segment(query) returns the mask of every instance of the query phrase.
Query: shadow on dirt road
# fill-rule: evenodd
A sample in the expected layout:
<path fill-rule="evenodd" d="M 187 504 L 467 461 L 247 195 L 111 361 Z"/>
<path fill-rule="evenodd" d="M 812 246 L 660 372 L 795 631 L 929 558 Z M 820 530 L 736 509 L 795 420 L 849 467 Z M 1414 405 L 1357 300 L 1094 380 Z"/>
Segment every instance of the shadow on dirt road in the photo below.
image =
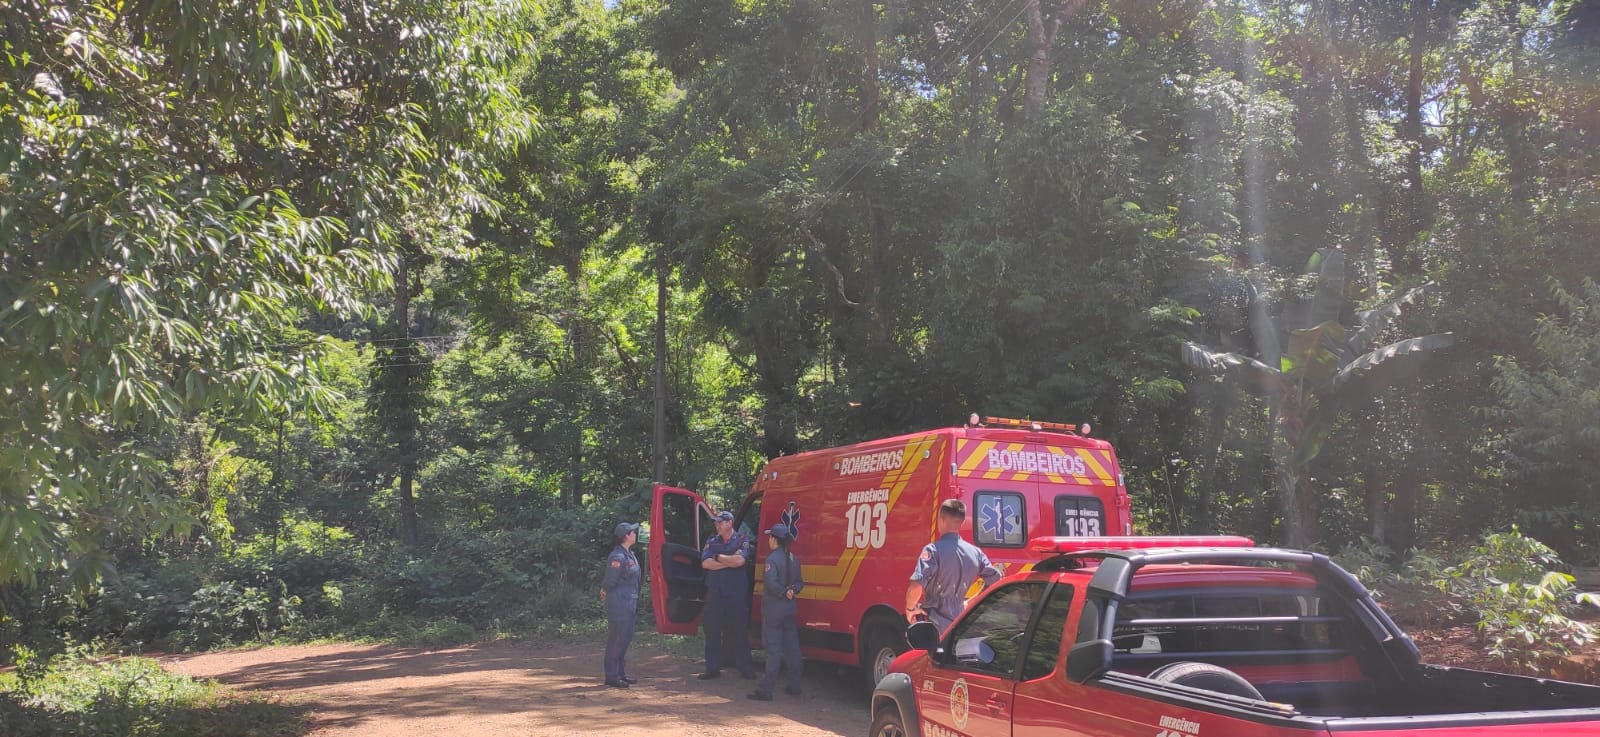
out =
<path fill-rule="evenodd" d="M 632 737 L 771 735 L 856 737 L 868 731 L 868 709 L 858 673 L 819 663 L 807 663 L 803 696 L 793 697 L 779 692 L 774 702 L 755 702 L 745 697 L 755 684 L 728 670 L 716 681 L 696 680 L 700 661 L 662 651 L 649 644 L 636 645 L 629 656 L 629 670 L 641 683 L 629 689 L 612 689 L 600 683 L 601 644 L 544 645 L 503 641 L 440 649 L 335 644 L 252 649 L 163 657 L 162 661 L 170 670 L 216 680 L 246 690 L 272 693 L 311 709 L 309 734 L 318 737 L 360 737 L 432 735 L 471 737 L 546 735 L 614 735 Z"/>

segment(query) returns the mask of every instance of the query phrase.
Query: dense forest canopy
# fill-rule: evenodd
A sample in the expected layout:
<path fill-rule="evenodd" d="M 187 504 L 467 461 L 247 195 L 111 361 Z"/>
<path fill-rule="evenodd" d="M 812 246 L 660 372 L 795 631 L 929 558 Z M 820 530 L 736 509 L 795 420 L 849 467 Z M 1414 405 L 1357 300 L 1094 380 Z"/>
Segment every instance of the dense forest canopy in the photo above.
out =
<path fill-rule="evenodd" d="M 1228 532 L 1332 550 L 1364 539 L 1401 553 L 1518 526 L 1579 563 L 1600 551 L 1600 1 L 1115 0 L 447 0 L 58 3 L 24 0 L 0 5 L 0 386 L 0 576 L 12 630 L 44 591 L 94 590 L 127 628 L 148 594 L 199 570 L 212 598 L 230 581 L 256 581 L 315 615 L 362 595 L 384 608 L 510 607 L 532 580 L 580 583 L 613 520 L 641 518 L 652 479 L 736 499 L 764 457 L 960 422 L 971 412 L 1088 424 L 1117 446 L 1143 532 Z M 577 593 L 542 589 L 537 614 L 569 611 Z M 324 583 L 363 579 L 335 596 Z"/>

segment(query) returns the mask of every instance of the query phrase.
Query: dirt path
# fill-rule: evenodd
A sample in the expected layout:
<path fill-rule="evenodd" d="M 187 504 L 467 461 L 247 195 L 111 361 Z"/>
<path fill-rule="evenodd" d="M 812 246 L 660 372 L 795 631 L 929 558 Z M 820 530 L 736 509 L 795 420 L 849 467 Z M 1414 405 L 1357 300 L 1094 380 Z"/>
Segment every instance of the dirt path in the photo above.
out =
<path fill-rule="evenodd" d="M 161 658 L 168 669 L 229 684 L 241 689 L 270 692 L 312 709 L 309 735 L 316 737 L 416 737 L 421 735 L 498 736 L 574 736 L 661 737 L 759 735 L 855 737 L 868 731 L 868 712 L 857 674 L 842 675 L 831 665 L 808 663 L 803 697 L 778 694 L 774 702 L 755 702 L 744 696 L 754 685 L 731 670 L 711 683 L 695 680 L 698 662 L 636 643 L 629 655 L 629 672 L 642 682 L 625 691 L 600 684 L 601 645 L 542 646 L 516 642 L 495 642 L 443 649 L 338 644 L 238 650 Z"/>

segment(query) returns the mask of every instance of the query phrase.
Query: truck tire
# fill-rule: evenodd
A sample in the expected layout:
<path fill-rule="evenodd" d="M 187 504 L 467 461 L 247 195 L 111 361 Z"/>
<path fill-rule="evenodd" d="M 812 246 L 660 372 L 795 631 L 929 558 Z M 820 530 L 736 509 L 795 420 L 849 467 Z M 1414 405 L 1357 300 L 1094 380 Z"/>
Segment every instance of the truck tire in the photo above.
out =
<path fill-rule="evenodd" d="M 1259 700 L 1264 700 L 1259 691 L 1243 677 L 1223 667 L 1203 662 L 1177 662 L 1162 666 L 1151 672 L 1148 677 L 1153 680 L 1216 692 L 1224 694 Z"/>
<path fill-rule="evenodd" d="M 864 629 L 864 635 L 862 639 L 861 664 L 868 692 L 872 691 L 887 672 L 890 662 L 908 649 L 904 636 L 894 626 L 884 619 L 878 619 L 870 622 Z"/>
<path fill-rule="evenodd" d="M 868 737 L 906 737 L 907 733 L 904 726 L 903 721 L 898 709 L 892 705 L 882 709 L 874 716 Z"/>

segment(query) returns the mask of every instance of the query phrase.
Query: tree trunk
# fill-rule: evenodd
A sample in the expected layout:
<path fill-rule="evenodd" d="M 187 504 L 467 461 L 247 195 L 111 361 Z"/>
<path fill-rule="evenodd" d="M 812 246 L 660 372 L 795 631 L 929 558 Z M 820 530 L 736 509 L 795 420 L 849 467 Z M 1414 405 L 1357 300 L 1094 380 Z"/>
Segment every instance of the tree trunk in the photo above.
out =
<path fill-rule="evenodd" d="M 1368 517 L 1369 537 L 1376 543 L 1381 545 L 1385 543 L 1386 537 L 1385 521 L 1387 505 L 1387 476 L 1380 467 L 1373 467 L 1368 470 L 1365 480 L 1365 504 Z"/>
<path fill-rule="evenodd" d="M 1416 474 L 1403 473 L 1396 485 L 1394 502 L 1385 518 L 1388 530 L 1387 539 L 1393 550 L 1403 553 L 1415 547 L 1417 538 L 1416 521 L 1419 491 Z"/>
<path fill-rule="evenodd" d="M 1042 114 L 1048 100 L 1048 90 L 1051 73 L 1051 52 L 1061 25 L 1075 15 L 1087 4 L 1087 0 L 1066 0 L 1047 20 L 1040 0 L 1025 0 L 1023 11 L 1027 24 L 1026 36 L 1029 50 L 1025 84 L 1024 121 L 1036 122 Z"/>
<path fill-rule="evenodd" d="M 1278 402 L 1273 412 L 1273 457 L 1283 520 L 1284 543 L 1289 547 L 1305 550 L 1317 541 L 1317 502 L 1311 485 L 1307 468 L 1293 464 L 1303 425 L 1304 412 L 1299 408 L 1303 405 L 1292 396 Z"/>
<path fill-rule="evenodd" d="M 413 485 L 418 458 L 417 452 L 420 418 L 413 405 L 417 399 L 409 394 L 414 388 L 409 381 L 401 385 L 405 388 L 387 400 L 403 402 L 405 409 L 400 422 L 398 452 L 400 486 L 399 490 L 400 542 L 408 548 L 418 543 L 418 522 L 413 493 Z M 410 363 L 416 361 L 417 352 L 411 347 L 410 328 L 410 312 L 411 286 L 409 269 L 410 255 L 403 252 L 398 260 L 398 272 L 396 280 L 396 301 L 392 318 L 395 325 L 398 349 L 390 355 L 408 357 L 400 360 Z M 420 367 L 407 365 L 389 368 L 409 376 Z"/>
<path fill-rule="evenodd" d="M 652 480 L 665 484 L 666 428 L 666 322 L 668 291 L 665 245 L 657 247 L 655 270 L 657 283 L 656 318 L 654 333 L 654 364 L 653 455 Z"/>
<path fill-rule="evenodd" d="M 1045 104 L 1050 61 L 1050 46 L 1048 42 L 1046 26 L 1040 5 L 1041 0 L 1025 0 L 1024 10 L 1027 26 L 1027 38 L 1029 49 L 1029 57 L 1026 74 L 1024 106 L 1024 120 L 1031 122 L 1038 120 Z"/>
<path fill-rule="evenodd" d="M 1277 475 L 1283 521 L 1284 544 L 1288 547 L 1298 549 L 1309 549 L 1318 538 L 1316 522 L 1316 500 L 1309 476 L 1289 467 L 1286 463 L 1279 463 Z"/>
<path fill-rule="evenodd" d="M 1222 385 L 1218 389 L 1211 409 L 1206 440 L 1212 443 L 1212 449 L 1197 492 L 1196 505 L 1196 531 L 1206 535 L 1217 532 L 1216 518 L 1213 508 L 1213 491 L 1220 476 L 1222 457 L 1225 444 L 1226 420 L 1232 409 L 1234 394 L 1230 386 Z"/>
<path fill-rule="evenodd" d="M 586 417 L 588 386 L 584 378 L 591 364 L 586 354 L 589 348 L 585 333 L 583 307 L 586 303 L 586 282 L 584 277 L 581 250 L 571 248 L 564 259 L 564 269 L 572 291 L 574 304 L 569 308 L 566 333 L 571 358 L 566 373 L 568 398 L 575 403 L 568 411 L 568 463 L 567 482 L 562 491 L 563 505 L 569 509 L 581 505 L 584 452 L 584 421 Z"/>
<path fill-rule="evenodd" d="M 408 547 L 415 547 L 419 541 L 418 526 L 418 520 L 413 491 L 415 470 L 413 464 L 405 463 L 400 470 L 399 493 L 399 509 L 401 525 L 400 535 L 402 544 Z"/>
<path fill-rule="evenodd" d="M 1424 135 L 1422 112 L 1422 101 L 1425 82 L 1424 58 L 1426 51 L 1426 36 L 1432 0 L 1415 0 L 1413 4 L 1412 28 L 1409 49 L 1408 73 L 1401 135 L 1407 145 L 1407 158 L 1404 190 L 1402 196 L 1402 231 L 1393 239 L 1391 250 L 1395 267 L 1407 275 L 1420 272 L 1420 265 L 1411 247 L 1415 239 L 1424 229 L 1428 219 L 1424 213 L 1424 184 L 1423 177 Z"/>
<path fill-rule="evenodd" d="M 871 131 L 877 128 L 879 120 L 879 60 L 876 45 L 876 16 L 874 0 L 861 0 L 859 8 L 860 12 L 860 19 L 857 25 L 859 32 L 858 41 L 863 58 L 863 65 L 861 81 L 862 88 L 861 93 L 863 105 L 861 131 Z"/>

